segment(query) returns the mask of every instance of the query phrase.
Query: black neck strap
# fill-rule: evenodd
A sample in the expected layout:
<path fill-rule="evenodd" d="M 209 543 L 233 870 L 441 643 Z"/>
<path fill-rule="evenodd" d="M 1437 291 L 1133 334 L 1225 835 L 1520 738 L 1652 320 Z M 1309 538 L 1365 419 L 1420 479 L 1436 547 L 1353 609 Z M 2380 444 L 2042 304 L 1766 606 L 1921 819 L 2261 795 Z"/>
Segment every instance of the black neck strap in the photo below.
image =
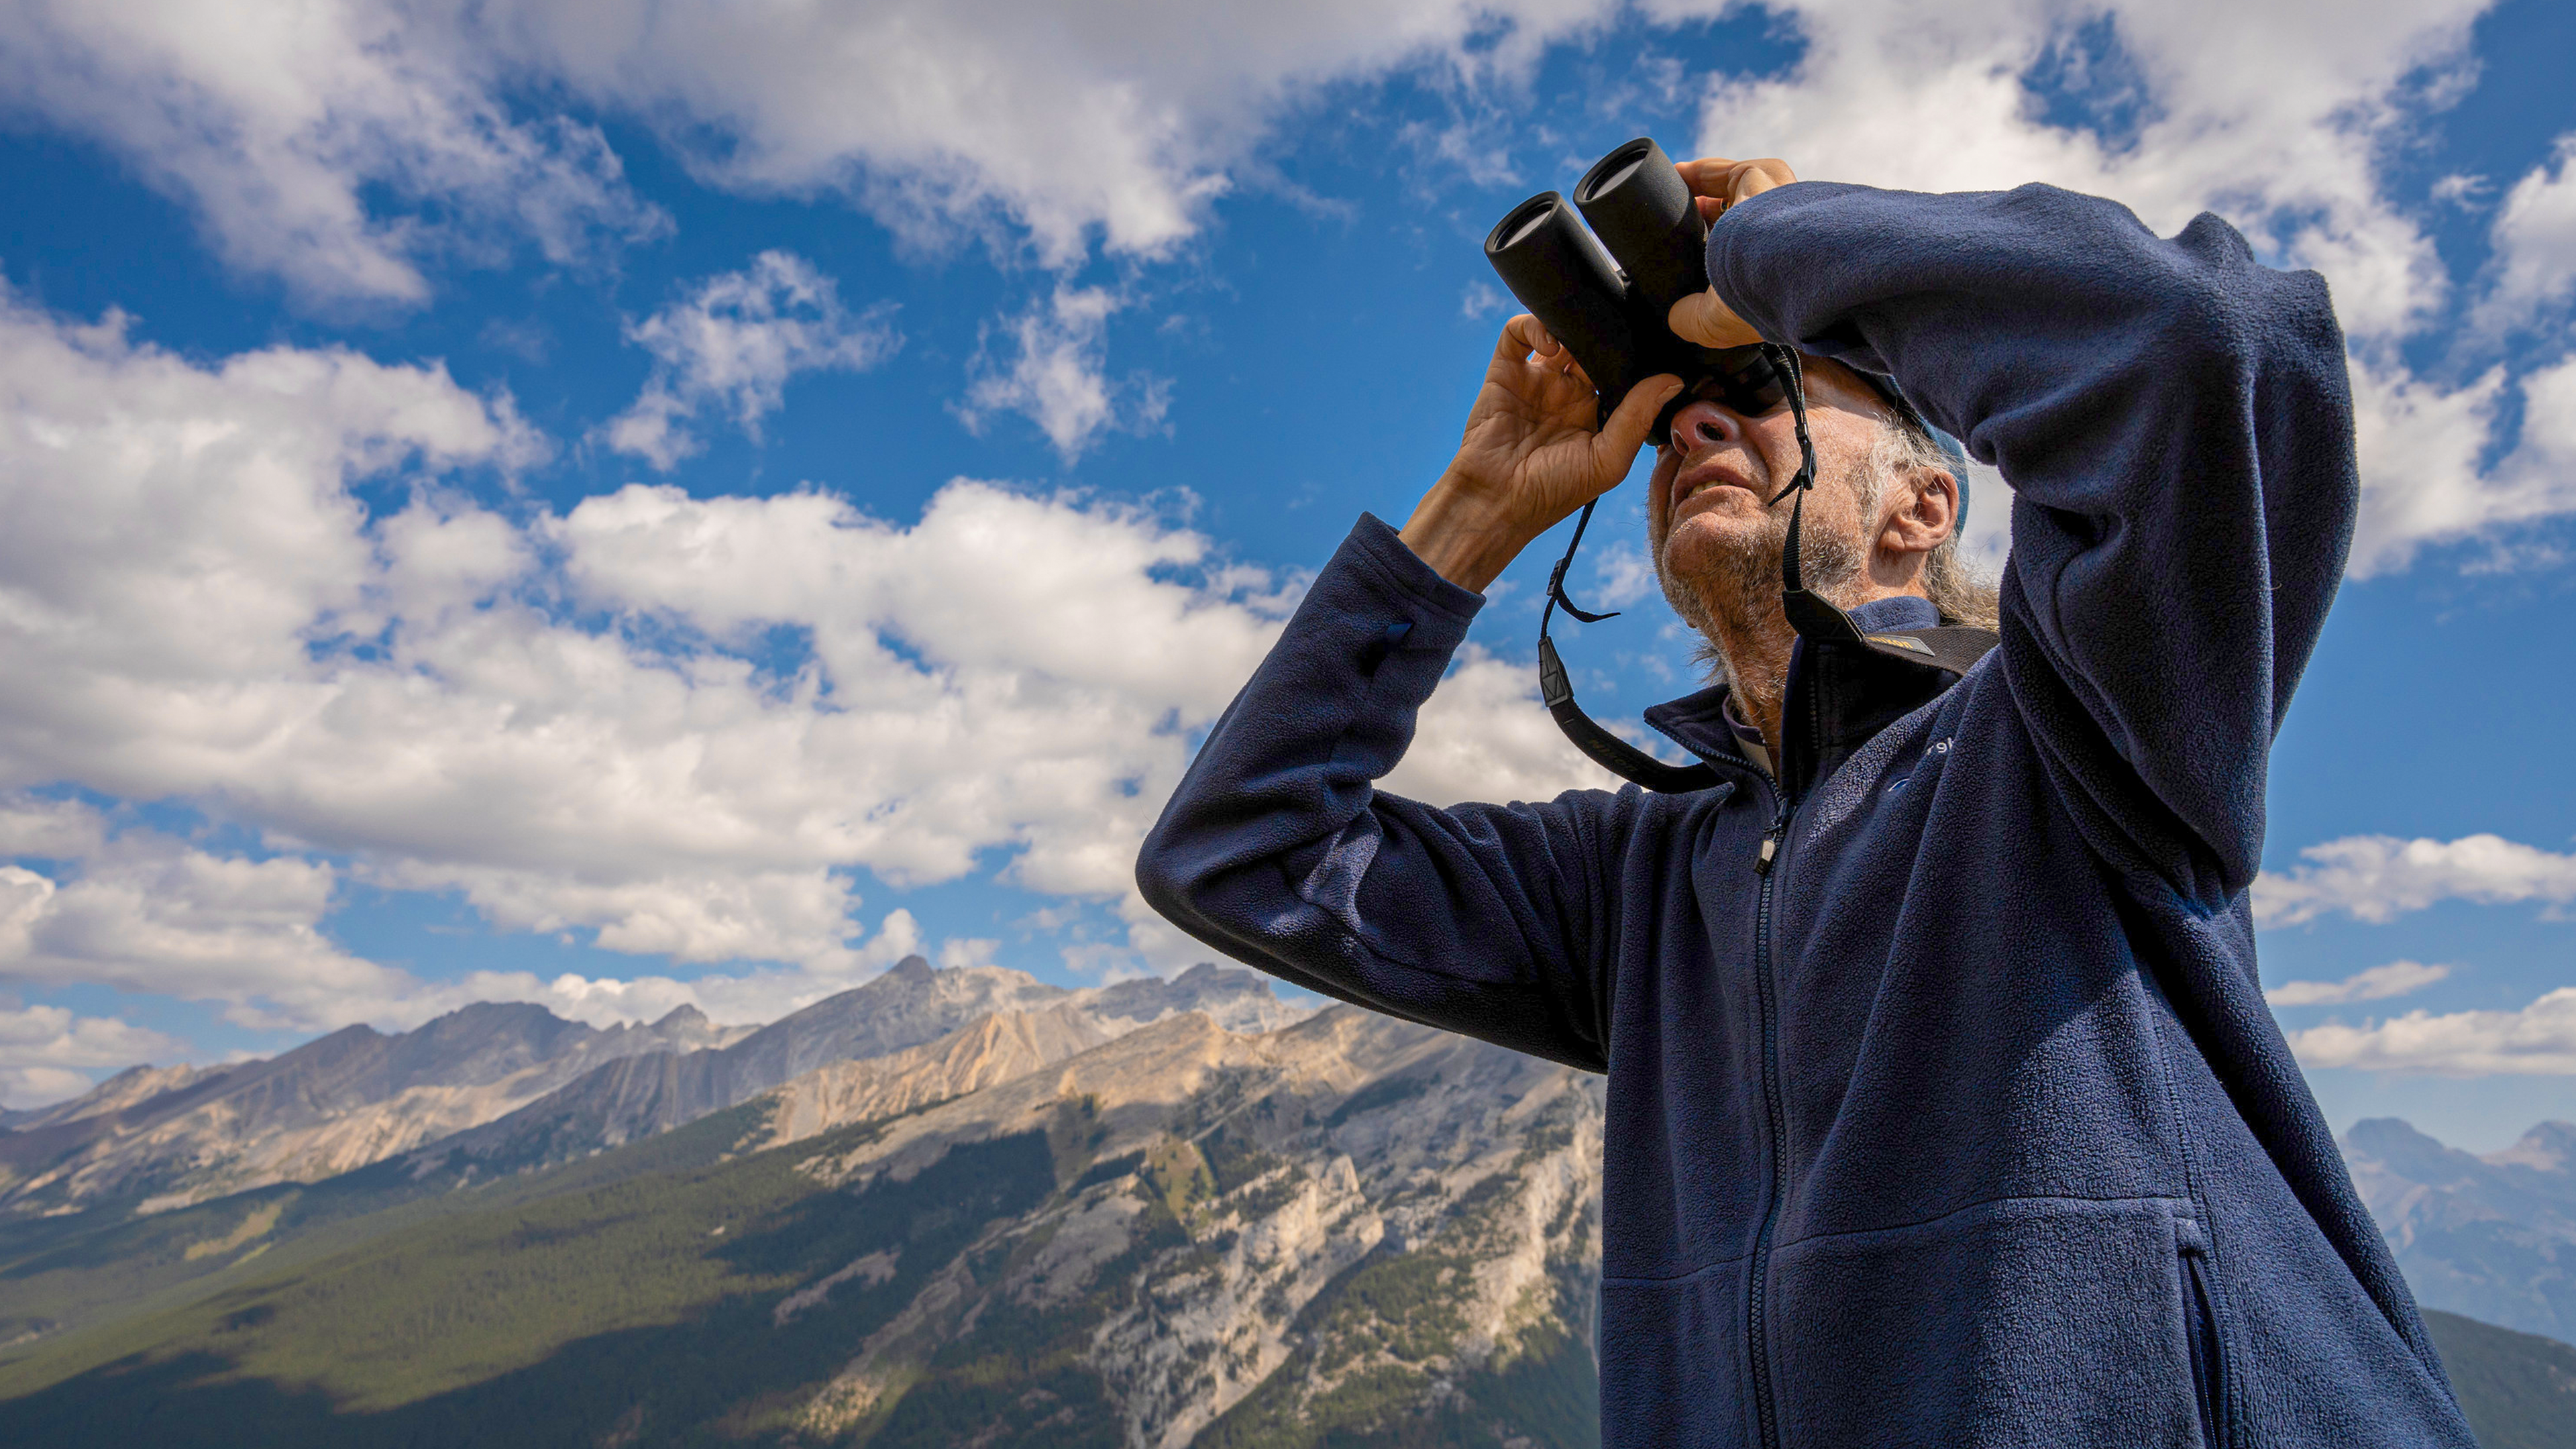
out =
<path fill-rule="evenodd" d="M 1800 539 L 1804 498 L 1815 482 L 1816 458 L 1806 415 L 1801 362 L 1795 350 L 1767 342 L 1760 345 L 1782 377 L 1802 461 L 1795 477 L 1765 505 L 1797 492 L 1782 550 L 1783 609 L 1796 634 L 1814 643 L 1845 645 L 1959 676 L 1996 645 L 1998 636 L 1982 629 L 1954 626 L 1864 633 L 1848 613 L 1802 585 Z M 1717 772 L 1706 764 L 1668 765 L 1610 732 L 1580 709 L 1548 629 L 1554 611 L 1561 605 L 1570 616 L 1587 624 L 1617 617 L 1617 612 L 1593 613 L 1579 608 L 1565 595 L 1563 583 L 1596 507 L 1597 498 L 1584 504 L 1565 552 L 1551 571 L 1539 630 L 1538 653 L 1542 700 L 1561 730 L 1580 752 L 1614 774 L 1657 792 L 1679 793 L 1708 788 L 1720 782 Z"/>

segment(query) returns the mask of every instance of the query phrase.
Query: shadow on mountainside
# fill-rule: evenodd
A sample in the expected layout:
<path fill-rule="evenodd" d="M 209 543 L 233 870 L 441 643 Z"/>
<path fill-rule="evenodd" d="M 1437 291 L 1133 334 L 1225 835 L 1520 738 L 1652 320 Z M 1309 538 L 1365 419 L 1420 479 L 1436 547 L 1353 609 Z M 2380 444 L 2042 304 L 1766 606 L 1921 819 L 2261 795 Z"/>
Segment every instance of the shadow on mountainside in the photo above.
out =
<path fill-rule="evenodd" d="M 405 1242 L 227 1293 L 137 1327 L 157 1343 L 0 1404 L 0 1441 L 64 1446 L 291 1446 L 659 1444 L 797 1442 L 794 1410 L 847 1362 L 852 1347 L 902 1309 L 994 1219 L 1024 1211 L 1055 1189 L 1052 1156 L 1042 1133 L 959 1146 L 910 1181 L 761 1203 L 756 1188 L 657 1204 L 649 1191 L 619 1203 L 622 1186 L 458 1225 L 439 1242 Z M 782 1326 L 775 1317 L 780 1288 L 874 1253 L 892 1258 L 890 1274 L 843 1285 Z M 582 1326 L 620 1317 L 669 1319 L 569 1337 Z M 701 1173 L 699 1186 L 744 1174 Z"/>

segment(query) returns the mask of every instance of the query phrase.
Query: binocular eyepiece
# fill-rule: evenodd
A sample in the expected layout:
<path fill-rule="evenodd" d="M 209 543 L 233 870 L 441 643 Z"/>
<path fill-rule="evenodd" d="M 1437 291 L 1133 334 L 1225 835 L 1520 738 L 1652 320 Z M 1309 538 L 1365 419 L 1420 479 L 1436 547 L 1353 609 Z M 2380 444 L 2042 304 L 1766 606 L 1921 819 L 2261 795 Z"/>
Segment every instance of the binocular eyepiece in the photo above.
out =
<path fill-rule="evenodd" d="M 1688 383 L 1719 369 L 1719 353 L 1685 341 L 1669 331 L 1668 314 L 1673 303 L 1706 289 L 1706 225 L 1686 184 L 1655 140 L 1639 137 L 1613 150 L 1590 169 L 1575 188 L 1572 204 L 1554 190 L 1531 198 L 1507 214 L 1485 240 L 1485 255 L 1510 291 L 1572 355 L 1596 387 L 1605 418 L 1638 380 L 1672 372 Z"/>

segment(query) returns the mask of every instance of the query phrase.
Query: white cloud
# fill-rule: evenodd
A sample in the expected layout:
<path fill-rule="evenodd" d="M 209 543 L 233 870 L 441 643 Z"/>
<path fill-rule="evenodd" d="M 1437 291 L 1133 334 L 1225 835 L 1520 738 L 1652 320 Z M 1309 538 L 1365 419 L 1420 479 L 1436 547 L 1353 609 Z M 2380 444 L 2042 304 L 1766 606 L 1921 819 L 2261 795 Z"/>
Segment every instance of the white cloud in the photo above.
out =
<path fill-rule="evenodd" d="M 2493 425 L 2506 378 L 2499 367 L 2462 386 L 2446 387 L 2396 369 L 2356 359 L 2351 370 L 2356 408 L 2356 441 L 2366 480 L 2348 570 L 2359 578 L 2404 568 L 2426 542 L 2460 537 L 2531 513 L 2515 506 L 2503 490 L 2482 485 L 2478 464 Z"/>
<path fill-rule="evenodd" d="M 1585 758 L 1568 742 L 1537 698 L 1535 667 L 1500 660 L 1473 645 L 1462 649 L 1449 672 L 1419 714 L 1415 739 L 1397 768 L 1380 783 L 1390 791 L 1440 806 L 1465 801 L 1548 800 L 1565 790 L 1580 788 L 1616 789 L 1623 783 Z"/>
<path fill-rule="evenodd" d="M 525 1001 L 543 1006 L 559 1016 L 603 1026 L 622 1021 L 652 1021 L 685 1004 L 697 1007 L 719 1023 L 764 1023 L 859 983 L 907 955 L 927 949 L 914 916 L 904 909 L 889 912 L 874 935 L 822 958 L 787 967 L 764 967 L 738 972 L 709 972 L 684 980 L 656 973 L 627 977 L 586 977 L 574 972 L 544 978 L 530 972 L 473 971 L 447 982 L 410 984 L 401 996 L 384 1002 L 366 1019 L 386 1028 L 413 1026 L 434 1016 L 478 1001 Z M 956 954 L 943 945 L 943 959 Z"/>
<path fill-rule="evenodd" d="M 2556 854 L 2483 833 L 2448 842 L 2357 835 L 2302 849 L 2301 864 L 2283 873 L 2262 872 L 2252 889 L 2255 918 L 2263 927 L 2297 925 L 2338 910 L 2366 922 L 2383 923 L 2403 913 L 2424 909 L 2447 898 L 2493 904 L 2532 901 L 2561 903 L 2576 899 L 2576 855 Z"/>
<path fill-rule="evenodd" d="M 596 129 L 561 116 L 518 123 L 455 43 L 423 28 L 413 8 L 358 0 L 244 0 L 215 7 L 168 0 L 102 6 L 71 0 L 24 0 L 0 10 L 0 90 L 12 106 L 99 141 L 194 210 L 218 251 L 236 268 L 277 275 L 315 302 L 421 302 L 430 290 L 416 263 L 427 250 L 490 249 L 497 240 L 531 239 L 551 261 L 576 262 L 607 241 L 650 236 L 668 222 L 626 189 L 620 164 Z M 410 204 L 401 215 L 377 215 L 364 198 L 372 190 Z"/>
<path fill-rule="evenodd" d="M 1079 260 L 1094 239 L 1120 255 L 1163 256 L 1202 226 L 1208 204 L 1232 185 L 1228 168 L 1254 155 L 1275 116 L 1325 83 L 1421 64 L 1468 72 L 1527 66 L 1539 41 L 1591 25 L 1611 10 L 1605 0 L 1325 0 L 1294 6 L 1206 7 L 1167 0 L 1071 12 L 1025 0 L 882 0 L 869 4 L 743 7 L 716 0 L 571 5 L 555 0 L 486 6 L 489 36 L 523 66 L 554 76 L 594 102 L 660 121 L 708 181 L 754 191 L 847 190 L 915 241 L 1017 228 L 1051 267 Z"/>
<path fill-rule="evenodd" d="M 627 328 L 627 339 L 650 351 L 656 363 L 635 404 L 604 427 L 609 445 L 667 470 L 700 447 L 681 424 L 710 407 L 728 411 L 736 425 L 758 439 L 760 419 L 782 407 L 786 382 L 796 373 L 824 369 L 863 370 L 878 364 L 901 344 L 881 306 L 853 316 L 841 303 L 835 282 L 801 257 L 774 250 L 761 253 L 748 268 L 706 279 L 686 298 Z"/>
<path fill-rule="evenodd" d="M 85 1094 L 95 1086 L 90 1074 L 72 1069 L 46 1066 L 9 1067 L 0 1065 L 0 1108 L 24 1110 L 45 1106 Z"/>
<path fill-rule="evenodd" d="M 1586 608 L 1594 610 L 1626 608 L 1658 592 L 1658 582 L 1641 540 L 1625 538 L 1598 546 L 1589 554 L 1593 578 L 1590 596 L 1581 601 Z"/>
<path fill-rule="evenodd" d="M 100 848 L 68 883 L 16 866 L 0 866 L 0 979 L 39 984 L 98 983 L 125 990 L 231 1003 L 233 1019 L 253 1026 L 345 1020 L 345 1004 L 399 996 L 406 978 L 340 950 L 317 929 L 337 884 L 330 865 L 292 857 L 256 860 L 207 854 L 150 832 L 129 832 Z"/>
<path fill-rule="evenodd" d="M 0 1105 L 25 1110 L 82 1094 L 93 1085 L 87 1068 L 119 1067 L 174 1058 L 185 1045 L 161 1033 L 114 1018 L 77 1016 L 67 1008 L 44 1005 L 16 1008 L 0 1004 Z M 0 896 L 9 888 L 0 882 Z"/>
<path fill-rule="evenodd" d="M 75 801 L 54 801 L 28 796 L 0 796 L 0 858 L 79 859 L 97 850 L 104 840 L 103 826 L 96 811 Z"/>
<path fill-rule="evenodd" d="M 1333 0 L 1290 7 L 1232 7 L 1220 17 L 1175 0 L 1069 13 L 1025 0 L 907 0 L 750 7 L 715 0 L 506 0 L 478 5 L 360 0 L 248 0 L 215 8 L 161 0 L 113 6 L 30 0 L 0 12 L 0 84 L 17 108 L 103 142 L 193 208 L 221 251 L 241 267 L 280 274 L 316 298 L 419 300 L 428 290 L 416 263 L 423 250 L 527 235 L 556 259 L 576 257 L 600 235 L 631 239 L 665 223 L 626 189 L 618 161 L 595 128 L 559 115 L 517 122 L 512 111 L 558 95 L 657 127 L 703 182 L 753 194 L 844 192 L 923 249 L 968 234 L 1015 247 L 1022 237 L 1050 267 L 1074 264 L 1097 242 L 1125 256 L 1164 256 L 1194 233 L 1278 116 L 1321 85 L 1420 65 L 1468 75 L 1525 69 L 1542 41 L 1591 25 L 1612 8 L 1603 0 Z"/>
<path fill-rule="evenodd" d="M 2358 577 L 2405 567 L 2425 544 L 2494 537 L 2510 526 L 2576 511 L 2576 449 L 2526 427 L 2522 445 L 2487 463 L 2506 377 L 2492 370 L 2453 384 L 2411 373 L 2394 348 L 2451 307 L 2453 291 L 2423 223 L 2382 190 L 2383 154 L 2415 116 L 2464 90 L 2467 34 L 2487 0 L 2379 0 L 2327 14 L 2311 6 L 2124 2 L 2107 7 L 2041 0 L 1931 10 L 1893 0 L 1811 0 L 1784 8 L 1808 43 L 1800 64 L 1784 76 L 1711 78 L 1701 116 L 1700 150 L 1734 156 L 1785 155 L 1807 176 L 1923 190 L 1992 189 L 2038 180 L 2124 200 L 2165 235 L 2205 208 L 2226 215 L 2272 256 L 2325 273 L 2352 344 L 2365 500 L 2352 566 Z M 2492 306 L 2517 319 L 2566 289 L 2576 234 L 2576 173 L 2561 154 L 2517 185 L 2495 223 L 2501 270 Z M 2075 76 L 2074 112 L 2092 98 L 2134 105 L 2135 127 L 2053 124 L 2031 88 L 2086 27 L 2107 24 L 2126 81 L 2106 91 Z M 1649 14 L 1707 13 L 1730 6 L 1667 0 Z M 2554 373 L 2526 380 L 2526 401 L 2536 403 Z"/>
<path fill-rule="evenodd" d="M 1291 584 L 1225 563 L 1205 537 L 1136 509 L 957 480 L 906 526 L 818 492 L 707 498 L 641 485 L 514 521 L 453 496 L 446 475 L 532 455 L 540 445 L 501 402 L 468 394 L 435 369 L 385 367 L 347 354 L 276 349 L 199 365 L 129 341 L 120 321 L 80 328 L 10 304 L 0 313 L 0 597 L 0 677 L 47 680 L 47 689 L 0 692 L 0 789 L 77 786 L 120 798 L 176 801 L 262 833 L 273 858 L 221 856 L 20 793 L 0 799 L 0 838 L 26 859 L 81 858 L 77 873 L 10 869 L 3 971 L 22 981 L 84 981 L 226 1001 L 245 1019 L 399 1022 L 447 999 L 445 990 L 341 950 L 321 929 L 342 879 L 460 894 L 504 930 L 593 930 L 601 947 L 688 963 L 775 962 L 794 968 L 685 983 L 487 980 L 477 987 L 586 1011 L 662 1006 L 689 992 L 718 1014 L 848 984 L 920 942 L 899 910 L 863 941 L 852 872 L 927 883 L 993 868 L 1032 891 L 1129 903 L 1134 852 L 1203 730 L 1267 650 L 1296 594 Z M 1545 762 L 1567 758 L 1519 680 L 1469 660 L 1426 721 L 1423 762 L 1482 788 L 1552 794 Z M 413 487 L 409 505 L 370 520 L 350 486 L 386 474 Z M 753 660 L 783 624 L 811 646 L 773 671 Z"/>
<path fill-rule="evenodd" d="M 2463 1076 L 2495 1074 L 2576 1074 L 2576 986 L 2550 991 L 2518 1011 L 2477 1010 L 2435 1015 L 2420 1010 L 2356 1027 L 2334 1022 L 2293 1033 L 2288 1038 L 2301 1064 L 2309 1069 L 2342 1068 Z"/>
<path fill-rule="evenodd" d="M 2011 538 L 2010 525 L 2015 494 L 1998 469 L 1971 459 L 1969 464 L 1967 524 L 1960 538 L 1959 555 L 1974 569 L 1989 576 L 1999 572 L 2008 552 Z"/>
<path fill-rule="evenodd" d="M 2359 578 L 2405 568 L 2424 545 L 2483 538 L 2504 549 L 2503 529 L 2576 511 L 2576 425 L 2568 410 L 2576 405 L 2576 354 L 2525 373 L 2513 386 L 2520 394 L 2520 433 L 2503 458 L 2481 465 L 2493 435 L 2507 382 L 2501 366 L 2453 388 L 2357 360 L 2353 370 L 2360 450 L 2366 481 L 2349 572 Z"/>
<path fill-rule="evenodd" d="M 1037 301 L 1002 327 L 1010 354 L 1005 362 L 979 355 L 975 378 L 958 413 L 970 428 L 980 431 L 984 418 L 995 412 L 1019 412 L 1035 422 L 1065 460 L 1076 458 L 1105 430 L 1146 432 L 1161 422 L 1167 407 L 1168 383 L 1139 373 L 1114 382 L 1106 375 L 1106 324 L 1122 303 L 1107 289 L 1058 286 L 1049 298 Z"/>
<path fill-rule="evenodd" d="M 2399 85 L 2419 69 L 2458 64 L 2482 0 L 2378 0 L 2330 25 L 2306 7 L 2126 3 L 2105 7 L 2040 0 L 1931 12 L 1890 0 L 1841 0 L 1790 7 L 1809 45 L 1800 66 L 1782 78 L 1712 81 L 1699 134 L 1712 154 L 1786 156 L 1811 175 L 1922 190 L 1989 189 L 2040 180 L 2128 200 L 2153 227 L 2170 234 L 2202 208 L 2223 210 L 2264 242 L 2330 271 L 2348 329 L 2374 336 L 2405 330 L 2441 298 L 2442 275 L 2427 238 L 2381 198 L 2374 156 L 2385 129 L 2403 116 Z M 2049 123 L 2031 89 L 2035 76 L 2085 27 L 2105 21 L 2136 82 L 2141 119 L 2134 136 Z"/>
<path fill-rule="evenodd" d="M 2491 230 L 2496 272 L 2493 292 L 2481 309 L 2491 324 L 2520 325 L 2576 290 L 2576 132 L 2559 138 L 2551 159 L 2520 179 L 2505 198 Z"/>
<path fill-rule="evenodd" d="M 1080 25 L 1028 0 L 900 1 L 747 8 L 714 0 L 512 0 L 473 6 L 364 0 L 102 7 L 31 1 L 0 17 L 0 73 L 20 107 L 110 145 L 195 208 L 238 265 L 281 272 L 318 297 L 420 298 L 423 250 L 504 234 L 532 236 L 555 257 L 660 224 L 629 192 L 597 131 L 563 116 L 512 120 L 538 94 L 651 124 L 706 183 L 755 194 L 844 193 L 928 255 L 976 235 L 1066 273 L 1100 248 L 1129 260 L 1167 257 L 1202 229 L 1218 196 L 1273 171 L 1265 152 L 1276 124 L 1330 84 L 1427 74 L 1476 116 L 1520 82 L 1549 45 L 1590 34 L 1623 12 L 1607 0 L 1344 0 L 1207 14 L 1171 0 L 1085 13 Z M 2566 469 L 2529 450 L 2482 469 L 2500 380 L 2416 378 L 2393 348 L 2449 305 L 2451 286 L 2423 224 L 2383 193 L 2384 153 L 2414 121 L 2466 89 L 2468 29 L 2490 0 L 2367 0 L 2358 8 L 2036 0 L 1932 10 L 1894 0 L 1805 0 L 1774 8 L 1807 42 L 1789 74 L 1706 78 L 1701 150 L 1788 154 L 1807 174 L 1923 189 L 1995 187 L 2039 178 L 2128 200 L 2162 231 L 2211 206 L 2278 255 L 2328 273 L 2363 376 L 2365 511 L 2356 572 L 2402 568 L 2422 544 L 2477 537 L 2576 509 Z M 1007 320 L 963 413 L 1026 412 L 1069 459 L 1111 427 L 1151 428 L 1162 411 L 1153 379 L 1111 381 L 1100 340 L 1111 296 L 1067 285 Z M 2499 207 L 2491 313 L 2509 323 L 2565 290 L 2572 182 L 2564 148 Z M 682 451 L 676 395 L 648 398 L 620 424 L 623 443 L 660 462 Z M 1640 11 L 1652 23 L 1744 10 L 1735 0 L 1655 0 Z M 1508 149 L 1482 143 L 1437 165 L 1491 182 Z M 2112 54 L 2069 64 L 2107 37 Z M 1664 64 L 1653 87 L 1686 84 Z"/>
<path fill-rule="evenodd" d="M 118 1018 L 82 1017 L 63 1007 L 40 1005 L 18 1009 L 0 1008 L 0 1064 L 16 1067 L 43 1065 L 82 1068 L 127 1066 L 182 1049 L 181 1044 L 160 1032 L 134 1026 Z"/>
<path fill-rule="evenodd" d="M 2387 999 L 2407 994 L 2449 977 L 2452 968 L 2445 965 L 2429 965 L 2409 960 L 2399 960 L 2358 972 L 2339 981 L 2291 981 L 2265 992 L 2267 1002 L 2276 1008 L 2346 1003 Z"/>

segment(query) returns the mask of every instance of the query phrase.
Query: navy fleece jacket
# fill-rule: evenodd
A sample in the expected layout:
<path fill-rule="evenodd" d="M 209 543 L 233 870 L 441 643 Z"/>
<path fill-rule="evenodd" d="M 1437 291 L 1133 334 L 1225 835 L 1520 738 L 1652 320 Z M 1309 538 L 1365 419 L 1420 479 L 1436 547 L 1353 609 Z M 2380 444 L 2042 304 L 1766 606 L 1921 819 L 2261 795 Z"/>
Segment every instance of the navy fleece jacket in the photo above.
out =
<path fill-rule="evenodd" d="M 1941 197 L 1802 182 L 1732 207 L 1710 234 L 1709 270 L 1723 298 L 1767 337 L 1887 375 L 2017 489 L 1999 647 L 1960 681 L 1881 656 L 1802 644 L 1792 665 L 1778 784 L 1738 752 L 1714 689 L 1649 714 L 1724 781 L 1694 794 L 1571 792 L 1547 803 L 1434 808 L 1377 791 L 1482 600 L 1436 576 L 1382 522 L 1364 517 L 1202 750 L 1145 846 L 1138 879 L 1155 906 L 1203 941 L 1318 992 L 1608 1074 L 1600 1355 L 1603 1440 L 1611 1446 L 2471 1446 L 2413 1305 L 2260 993 L 2247 891 L 2261 852 L 2266 754 L 2338 584 L 2357 494 L 2343 345 L 2321 278 L 2268 269 L 2214 216 L 2160 240 L 2122 206 L 2049 188 Z M 1930 623 L 1928 605 L 1891 599 L 1861 611 L 1865 628 Z"/>

